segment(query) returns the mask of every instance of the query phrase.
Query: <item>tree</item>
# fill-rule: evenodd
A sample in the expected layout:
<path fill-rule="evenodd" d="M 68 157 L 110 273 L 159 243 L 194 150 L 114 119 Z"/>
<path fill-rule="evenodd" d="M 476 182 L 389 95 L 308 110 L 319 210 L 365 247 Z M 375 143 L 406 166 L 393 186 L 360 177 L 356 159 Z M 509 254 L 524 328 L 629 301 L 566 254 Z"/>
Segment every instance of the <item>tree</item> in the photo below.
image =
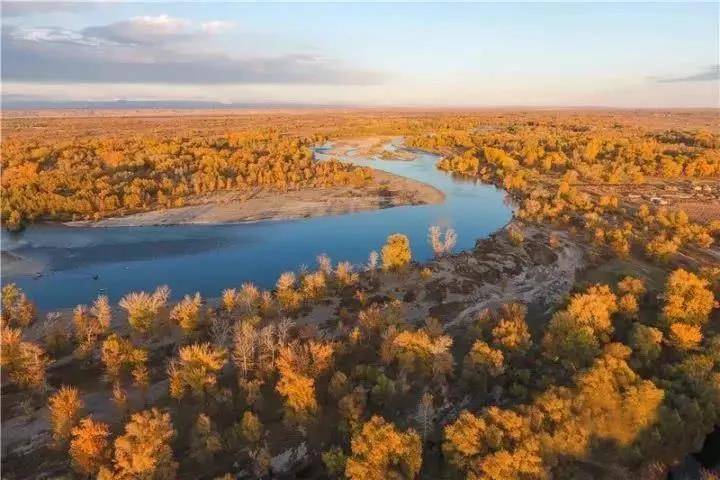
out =
<path fill-rule="evenodd" d="M 339 427 L 341 431 L 350 432 L 355 432 L 361 424 L 367 407 L 367 391 L 360 385 L 339 400 L 338 405 L 338 412 L 343 420 Z"/>
<path fill-rule="evenodd" d="M 241 428 L 240 432 L 243 439 L 251 448 L 251 451 L 260 444 L 264 435 L 264 427 L 258 416 L 249 411 L 245 411 L 241 420 Z"/>
<path fill-rule="evenodd" d="M 75 334 L 79 344 L 76 354 L 79 358 L 85 358 L 92 353 L 96 346 L 98 339 L 107 333 L 110 327 L 111 313 L 109 302 L 106 296 L 102 295 L 97 298 L 92 307 L 88 309 L 85 305 L 78 305 L 73 312 L 73 321 L 75 328 Z"/>
<path fill-rule="evenodd" d="M 414 479 L 419 472 L 422 462 L 422 445 L 419 435 L 412 429 L 405 432 L 398 431 L 394 425 L 385 421 L 382 417 L 373 416 L 351 440 L 351 455 L 347 460 L 345 474 L 350 480 L 359 480 Z"/>
<path fill-rule="evenodd" d="M 186 334 L 191 334 L 197 331 L 200 321 L 200 311 L 202 303 L 202 299 L 199 293 L 196 293 L 193 297 L 187 295 L 172 308 L 170 315 L 170 319 L 176 323 L 182 330 Z"/>
<path fill-rule="evenodd" d="M 156 289 L 154 293 L 150 294 L 143 292 L 133 292 L 127 295 L 120 300 L 119 305 L 128 312 L 128 322 L 134 329 L 143 334 L 148 334 L 157 328 L 158 316 L 159 311 L 166 305 L 170 292 L 169 288 L 165 286 L 161 286 Z"/>
<path fill-rule="evenodd" d="M 505 370 L 504 356 L 502 351 L 491 347 L 485 342 L 477 339 L 464 359 L 463 376 L 468 382 L 480 384 L 482 391 L 487 391 L 487 382 L 488 378 L 493 378 L 503 374 Z"/>
<path fill-rule="evenodd" d="M 662 346 L 663 332 L 655 328 L 638 323 L 635 323 L 631 331 L 629 344 L 632 348 L 634 353 L 643 365 L 651 365 L 654 361 L 658 359 L 662 351 Z"/>
<path fill-rule="evenodd" d="M 73 466 L 78 473 L 89 477 L 97 475 L 101 468 L 109 462 L 111 453 L 109 441 L 110 433 L 110 429 L 108 425 L 102 422 L 96 421 L 90 417 L 86 417 L 81 420 L 78 426 L 72 428 L 72 438 L 69 451 Z"/>
<path fill-rule="evenodd" d="M 77 389 L 69 386 L 62 386 L 58 391 L 49 398 L 48 406 L 53 433 L 53 439 L 57 446 L 62 446 L 69 440 L 73 429 L 78 423 L 84 404 Z"/>
<path fill-rule="evenodd" d="M 387 242 L 382 248 L 381 253 L 383 270 L 388 271 L 397 271 L 405 268 L 410 263 L 412 255 L 409 240 L 407 236 L 400 234 L 392 234 L 387 238 Z"/>
<path fill-rule="evenodd" d="M 332 376 L 329 383 L 328 387 L 328 391 L 334 399 L 338 400 L 350 392 L 350 386 L 347 375 L 343 371 L 337 370 Z"/>
<path fill-rule="evenodd" d="M 106 374 L 109 380 L 113 382 L 120 382 L 123 376 L 136 369 L 144 367 L 147 360 L 147 352 L 143 349 L 135 347 L 130 340 L 123 338 L 116 334 L 111 334 L 103 343 L 101 347 L 101 360 L 105 366 Z"/>
<path fill-rule="evenodd" d="M 642 280 L 631 276 L 625 276 L 618 284 L 618 289 L 621 293 L 628 294 L 632 295 L 638 299 L 644 295 L 646 291 L 646 288 Z"/>
<path fill-rule="evenodd" d="M 336 446 L 334 446 L 321 454 L 321 458 L 329 475 L 334 478 L 342 478 L 346 467 L 347 457 L 341 448 Z"/>
<path fill-rule="evenodd" d="M 23 328 L 28 326 L 35 320 L 36 312 L 34 304 L 28 300 L 25 293 L 13 283 L 8 283 L 2 287 L 0 301 L 0 307 L 2 310 L 2 318 L 9 326 Z"/>
<path fill-rule="evenodd" d="M 223 348 L 213 346 L 208 343 L 202 343 L 185 346 L 180 349 L 178 358 L 172 360 L 168 368 L 168 373 L 170 377 L 170 393 L 173 398 L 180 399 L 184 396 L 187 390 L 204 401 L 206 394 L 214 390 L 217 383 L 217 374 L 225 364 L 227 357 L 227 351 Z"/>
<path fill-rule="evenodd" d="M 193 459 L 202 464 L 206 463 L 212 459 L 222 448 L 221 438 L 213 426 L 210 418 L 202 412 L 198 417 L 193 428 L 191 437 L 190 454 Z"/>
<path fill-rule="evenodd" d="M 358 273 L 354 272 L 352 264 L 349 262 L 346 261 L 338 263 L 336 270 L 335 276 L 340 285 L 345 287 L 354 285 L 358 282 L 359 278 Z"/>
<path fill-rule="evenodd" d="M 292 370 L 280 371 L 280 378 L 277 383 L 276 389 L 285 399 L 286 417 L 289 421 L 293 421 L 301 425 L 306 423 L 314 416 L 318 409 L 318 406 L 315 394 L 314 380 Z"/>
<path fill-rule="evenodd" d="M 504 410 L 494 406 L 488 408 L 478 417 L 467 411 L 463 411 L 455 422 L 445 427 L 445 439 L 442 448 L 449 461 L 460 470 L 467 473 L 468 478 L 485 478 L 494 480 L 536 478 L 543 478 L 547 476 L 540 453 L 540 443 L 532 434 L 528 419 L 510 410 Z"/>
<path fill-rule="evenodd" d="M 665 304 L 663 308 L 663 315 L 668 323 L 682 322 L 692 325 L 701 326 L 705 324 L 715 302 L 713 293 L 709 287 L 708 281 L 682 269 L 677 269 L 667 279 L 665 290 Z"/>
<path fill-rule="evenodd" d="M 454 229 L 448 227 L 443 233 L 439 226 L 431 226 L 429 229 L 428 240 L 437 258 L 445 254 L 450 254 L 455 246 L 457 241 L 457 235 Z"/>
<path fill-rule="evenodd" d="M 501 319 L 497 326 L 492 330 L 493 344 L 498 348 L 502 349 L 505 353 L 513 355 L 522 355 L 531 347 L 531 337 L 526 321 L 525 323 L 526 308 L 522 305 L 514 303 L 504 305 L 501 312 Z"/>
<path fill-rule="evenodd" d="M 233 358 L 234 362 L 240 371 L 241 378 L 246 381 L 249 373 L 256 363 L 256 351 L 257 335 L 254 327 L 250 322 L 244 321 L 236 325 L 234 332 L 234 339 Z"/>
<path fill-rule="evenodd" d="M 302 425 L 308 423 L 314 416 L 318 410 L 318 405 L 315 393 L 315 378 L 327 371 L 332 364 L 333 348 L 332 344 L 311 341 L 304 344 L 290 344 L 282 346 L 279 350 L 276 364 L 280 377 L 276 385 L 276 389 L 285 400 L 286 421 Z"/>
<path fill-rule="evenodd" d="M 639 311 L 639 307 L 637 297 L 629 293 L 620 297 L 618 304 L 618 309 L 620 313 L 624 316 L 628 318 L 636 318 Z"/>
<path fill-rule="evenodd" d="M 50 363 L 43 349 L 34 343 L 22 341 L 22 331 L 18 329 L 7 327 L 3 325 L 0 329 L 0 347 L 2 351 L 0 358 L 3 374 L 7 376 L 12 383 L 23 389 L 28 388 L 39 390 L 45 387 L 47 365 Z"/>
<path fill-rule="evenodd" d="M 292 272 L 284 272 L 279 278 L 276 285 L 276 296 L 283 310 L 288 313 L 292 313 L 298 310 L 302 302 L 302 296 L 296 289 L 296 275 Z"/>
<path fill-rule="evenodd" d="M 700 328 L 696 325 L 686 324 L 688 323 L 675 322 L 670 325 L 669 332 L 669 341 L 672 346 L 681 351 L 691 350 L 697 347 L 702 340 L 703 336 Z"/>
<path fill-rule="evenodd" d="M 115 440 L 114 466 L 115 466 L 114 478 L 128 480 L 140 478 L 150 480 L 172 480 L 176 478 L 177 464 L 174 460 L 170 444 L 176 433 L 172 425 L 169 414 L 155 408 L 134 414 L 126 425 L 124 434 Z"/>
<path fill-rule="evenodd" d="M 607 338 L 613 332 L 611 317 L 617 310 L 617 297 L 612 293 L 607 285 L 597 285 L 590 287 L 585 293 L 573 295 L 567 308 L 567 313 L 571 316 L 581 325 L 590 327 L 595 334 L 601 337 Z"/>
<path fill-rule="evenodd" d="M 542 343 L 545 356 L 558 360 L 576 370 L 588 366 L 599 352 L 599 342 L 590 326 L 581 324 L 571 315 L 564 311 L 556 313 L 551 319 L 545 332 Z"/>
<path fill-rule="evenodd" d="M 415 421 L 420 431 L 422 441 L 425 442 L 428 436 L 432 431 L 434 427 L 435 417 L 435 410 L 433 404 L 433 395 L 427 392 L 425 392 L 418 404 L 415 416 Z"/>
<path fill-rule="evenodd" d="M 388 337 L 389 344 L 385 349 L 390 361 L 397 361 L 402 371 L 408 374 L 417 374 L 427 377 L 433 376 L 440 379 L 452 371 L 453 359 L 449 350 L 453 342 L 449 336 L 443 335 L 432 339 L 423 328 L 416 331 L 403 331 L 393 337 Z"/>

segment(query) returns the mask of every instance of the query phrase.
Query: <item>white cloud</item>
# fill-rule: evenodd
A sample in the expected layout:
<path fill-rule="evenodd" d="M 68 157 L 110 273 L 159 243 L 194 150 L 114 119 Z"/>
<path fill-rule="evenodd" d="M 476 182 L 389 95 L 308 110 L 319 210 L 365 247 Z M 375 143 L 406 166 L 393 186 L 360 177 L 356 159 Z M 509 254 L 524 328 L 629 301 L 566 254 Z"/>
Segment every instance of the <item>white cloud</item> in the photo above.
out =
<path fill-rule="evenodd" d="M 230 21 L 216 20 L 214 21 L 206 22 L 201 24 L 201 30 L 209 34 L 217 34 L 226 32 L 231 30 L 235 28 L 236 24 Z"/>
<path fill-rule="evenodd" d="M 129 22 L 137 28 L 150 28 L 157 33 L 172 34 L 182 33 L 191 26 L 191 22 L 184 19 L 171 17 L 166 14 L 163 14 L 158 16 L 139 16 L 131 18 Z"/>

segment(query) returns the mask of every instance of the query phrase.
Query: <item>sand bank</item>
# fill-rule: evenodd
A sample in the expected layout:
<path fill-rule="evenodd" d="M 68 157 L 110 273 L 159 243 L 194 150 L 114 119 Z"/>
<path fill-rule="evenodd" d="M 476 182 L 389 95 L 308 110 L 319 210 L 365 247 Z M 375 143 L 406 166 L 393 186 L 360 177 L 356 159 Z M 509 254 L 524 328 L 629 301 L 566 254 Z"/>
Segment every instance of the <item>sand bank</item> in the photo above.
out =
<path fill-rule="evenodd" d="M 259 190 L 254 192 L 224 192 L 193 200 L 195 204 L 184 207 L 143 212 L 126 216 L 109 218 L 98 221 L 79 221 L 65 223 L 71 226 L 93 226 L 98 227 L 233 223 L 304 218 L 327 215 L 334 215 L 396 206 L 441 203 L 444 199 L 444 193 L 429 185 L 385 172 L 374 170 L 373 180 L 368 185 L 361 187 L 348 186 L 313 189 L 279 193 Z"/>

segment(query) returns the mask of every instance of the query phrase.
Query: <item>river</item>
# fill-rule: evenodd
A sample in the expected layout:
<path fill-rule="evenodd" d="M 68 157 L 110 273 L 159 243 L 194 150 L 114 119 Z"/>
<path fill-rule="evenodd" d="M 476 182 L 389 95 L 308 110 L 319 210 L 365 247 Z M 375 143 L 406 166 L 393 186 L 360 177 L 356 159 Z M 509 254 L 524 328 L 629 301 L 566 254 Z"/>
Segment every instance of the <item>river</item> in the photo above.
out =
<path fill-rule="evenodd" d="M 437 156 L 421 151 L 413 161 L 396 161 L 352 157 L 353 162 L 427 183 L 444 192 L 446 198 L 442 204 L 398 207 L 332 216 L 238 224 L 95 228 L 42 224 L 31 225 L 20 233 L 2 232 L 3 264 L 8 254 L 20 256 L 38 265 L 38 272 L 3 276 L 3 283 L 16 282 L 42 310 L 53 310 L 91 302 L 98 294 L 107 294 L 113 302 L 130 291 L 149 290 L 166 283 L 171 289 L 173 298 L 198 291 L 205 297 L 218 297 L 222 290 L 249 281 L 264 288 L 271 288 L 281 272 L 298 269 L 303 265 L 314 268 L 316 255 L 326 253 L 335 261 L 348 260 L 357 265 L 365 264 L 370 251 L 380 249 L 389 233 L 402 233 L 409 236 L 414 260 L 431 259 L 432 253 L 427 241 L 428 228 L 433 225 L 454 228 L 459 236 L 456 251 L 471 248 L 477 239 L 493 233 L 511 220 L 512 209 L 506 202 L 504 192 L 492 186 L 455 178 L 436 169 Z M 318 157 L 322 158 L 324 149 L 317 149 Z"/>

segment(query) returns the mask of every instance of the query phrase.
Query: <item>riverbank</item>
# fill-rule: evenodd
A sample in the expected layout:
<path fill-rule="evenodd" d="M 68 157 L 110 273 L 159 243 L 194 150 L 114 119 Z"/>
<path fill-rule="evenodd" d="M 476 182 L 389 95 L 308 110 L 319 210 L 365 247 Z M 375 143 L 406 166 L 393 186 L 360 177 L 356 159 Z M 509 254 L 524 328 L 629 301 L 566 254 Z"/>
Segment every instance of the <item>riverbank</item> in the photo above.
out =
<path fill-rule="evenodd" d="M 406 205 L 436 204 L 444 201 L 445 195 L 439 189 L 427 184 L 374 169 L 372 179 L 368 185 L 360 187 L 347 186 L 301 190 L 290 192 L 274 192 L 258 190 L 249 194 L 244 192 L 224 192 L 194 200 L 197 204 L 184 207 L 143 212 L 122 217 L 114 217 L 95 221 L 78 221 L 64 223 L 69 226 L 114 227 L 196 224 L 214 224 L 252 222 L 270 220 L 285 220 L 330 215 L 334 215 Z"/>
<path fill-rule="evenodd" d="M 99 227 L 127 227 L 169 225 L 239 223 L 272 220 L 286 220 L 348 213 L 407 205 L 437 204 L 444 201 L 446 195 L 440 190 L 425 183 L 372 168 L 372 178 L 368 184 L 360 187 L 348 186 L 309 189 L 287 192 L 266 191 L 259 188 L 249 192 L 221 192 L 201 197 L 189 199 L 190 205 L 177 208 L 155 210 L 118 217 L 112 217 L 96 221 L 81 221 L 65 222 L 66 226 Z M 413 160 L 417 157 L 398 145 L 398 139 L 389 137 L 370 137 L 358 139 L 347 139 L 336 142 L 322 154 L 328 157 L 341 157 L 350 162 L 355 158 L 377 156 L 385 160 Z"/>

